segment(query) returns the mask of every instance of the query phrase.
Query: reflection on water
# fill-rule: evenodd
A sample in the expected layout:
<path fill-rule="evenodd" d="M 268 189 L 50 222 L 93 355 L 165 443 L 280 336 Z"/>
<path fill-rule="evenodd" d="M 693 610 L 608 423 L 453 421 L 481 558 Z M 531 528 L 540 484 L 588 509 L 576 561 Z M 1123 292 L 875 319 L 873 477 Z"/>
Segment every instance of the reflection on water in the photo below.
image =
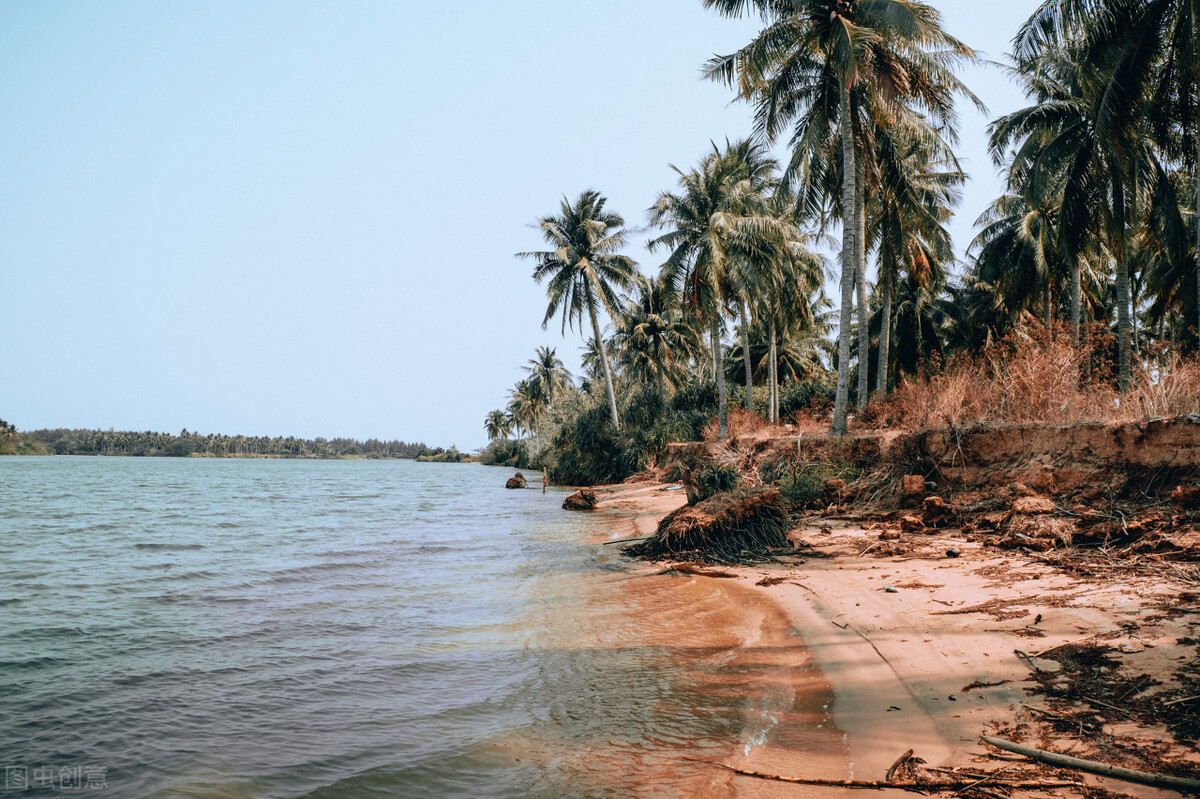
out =
<path fill-rule="evenodd" d="M 598 517 L 560 511 L 562 492 L 504 491 L 502 471 L 473 465 L 330 461 L 326 462 L 62 458 L 0 458 L 0 615 L 0 749 L 9 768 L 102 768 L 106 785 L 89 796 L 324 797 L 831 796 L 735 776 L 718 762 L 771 773 L 848 777 L 843 736 L 829 724 L 830 690 L 777 610 L 754 593 L 721 580 L 659 575 L 596 543 Z M 20 796 L 61 796 L 59 785 L 30 785 Z"/>

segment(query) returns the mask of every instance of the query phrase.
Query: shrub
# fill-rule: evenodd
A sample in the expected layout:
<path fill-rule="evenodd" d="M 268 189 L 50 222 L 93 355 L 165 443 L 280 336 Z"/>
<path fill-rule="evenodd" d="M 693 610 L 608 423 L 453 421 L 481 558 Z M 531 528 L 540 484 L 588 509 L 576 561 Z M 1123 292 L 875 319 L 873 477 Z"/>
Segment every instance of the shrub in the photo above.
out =
<path fill-rule="evenodd" d="M 790 504 L 807 505 L 820 501 L 823 495 L 823 488 L 826 481 L 836 478 L 845 479 L 848 483 L 858 478 L 860 472 L 848 462 L 824 462 L 812 463 L 794 462 L 789 464 L 784 464 L 777 468 L 770 481 L 776 483 L 785 501 Z"/>
<path fill-rule="evenodd" d="M 741 479 L 737 470 L 715 464 L 710 464 L 702 469 L 697 477 L 697 481 L 702 489 L 704 496 L 709 497 L 719 493 L 727 492 L 738 486 Z"/>
<path fill-rule="evenodd" d="M 540 468 L 540 464 L 536 464 L 532 456 L 527 442 L 522 440 L 502 439 L 493 440 L 480 454 L 479 462 L 488 465 L 497 465 L 521 469 L 533 469 Z"/>

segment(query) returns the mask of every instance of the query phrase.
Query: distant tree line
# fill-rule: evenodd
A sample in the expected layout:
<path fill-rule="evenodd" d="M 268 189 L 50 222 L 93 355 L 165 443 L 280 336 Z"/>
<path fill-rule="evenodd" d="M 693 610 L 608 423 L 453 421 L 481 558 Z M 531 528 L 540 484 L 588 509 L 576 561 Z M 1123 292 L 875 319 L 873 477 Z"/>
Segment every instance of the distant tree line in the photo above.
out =
<path fill-rule="evenodd" d="M 447 453 L 443 448 L 431 448 L 422 443 L 411 443 L 397 440 L 383 441 L 374 438 L 363 441 L 347 438 L 304 438 L 210 434 L 204 435 L 184 429 L 177 435 L 151 431 L 141 432 L 58 428 L 32 431 L 28 435 L 40 442 L 56 454 L 188 457 L 193 456 L 231 457 L 328 458 L 392 458 L 415 459 L 424 455 L 428 459 Z"/>

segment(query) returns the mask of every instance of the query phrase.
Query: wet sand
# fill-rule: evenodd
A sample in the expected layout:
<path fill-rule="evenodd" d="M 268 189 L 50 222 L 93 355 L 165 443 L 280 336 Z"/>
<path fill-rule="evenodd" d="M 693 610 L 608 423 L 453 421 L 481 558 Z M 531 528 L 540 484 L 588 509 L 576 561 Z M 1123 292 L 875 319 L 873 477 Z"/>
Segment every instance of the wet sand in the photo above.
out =
<path fill-rule="evenodd" d="M 738 573 L 738 579 L 661 575 L 653 578 L 678 591 L 691 590 L 689 583 L 723 592 L 733 606 L 762 613 L 764 639 L 788 643 L 770 649 L 775 669 L 794 656 L 796 669 L 807 673 L 807 691 L 831 693 L 830 723 L 845 736 L 835 758 L 828 748 L 814 758 L 805 751 L 812 741 L 788 731 L 788 719 L 771 728 L 760 751 L 746 760 L 730 749 L 725 765 L 786 776 L 833 777 L 832 761 L 843 757 L 843 778 L 878 781 L 905 750 L 911 749 L 931 767 L 991 770 L 1000 764 L 978 737 L 1034 726 L 1045 697 L 1029 694 L 1031 667 L 1016 651 L 1031 655 L 1037 667 L 1051 671 L 1059 665 L 1036 654 L 1092 635 L 1103 635 L 1126 658 L 1142 658 L 1130 665 L 1156 673 L 1170 673 L 1171 661 L 1195 654 L 1177 647 L 1200 618 L 1156 613 L 1171 604 L 1179 587 L 1147 578 L 1135 584 L 1091 585 L 1016 554 L 986 549 L 949 534 L 932 537 L 903 558 L 876 558 L 869 553 L 879 534 L 854 524 L 815 519 L 791 534 L 828 556 L 755 568 L 726 569 Z M 637 484 L 607 487 L 597 492 L 609 539 L 650 535 L 661 517 L 685 502 L 681 491 L 666 491 L 662 485 Z M 836 796 L 836 789 L 824 788 L 806 795 L 794 787 L 739 776 L 720 784 L 725 793 L 683 795 Z M 1170 797 L 1180 794 L 1077 773 L 1074 778 L 1121 796 Z M 1132 750 L 1162 746 L 1161 733 L 1127 724 L 1111 733 L 1123 735 Z M 1042 740 L 1048 746 L 1089 758 L 1087 737 L 1060 736 Z M 1176 746 L 1170 755 L 1200 762 L 1200 753 Z M 756 585 L 765 575 L 783 581 L 767 586 Z M 958 547 L 961 557 L 946 557 L 947 546 Z M 1083 796 L 1068 788 L 1055 795 Z"/>
<path fill-rule="evenodd" d="M 724 766 L 757 771 L 797 773 L 834 780 L 852 779 L 854 770 L 844 731 L 833 722 L 833 689 L 778 602 L 741 580 L 715 580 L 663 572 L 660 564 L 646 564 L 611 588 L 620 594 L 616 605 L 641 621 L 635 638 L 622 640 L 621 645 L 668 647 L 678 672 L 675 679 L 689 684 L 706 705 L 700 712 L 711 712 L 713 705 L 736 708 L 737 730 L 733 736 L 698 742 L 679 740 L 677 746 L 660 748 L 634 763 L 613 762 L 610 769 L 641 772 L 632 795 L 762 799 L 777 797 L 835 797 L 849 794 L 840 788 L 800 786 L 743 778 Z M 652 533 L 659 518 L 684 502 L 683 491 L 662 491 L 658 485 L 609 488 L 602 495 L 604 510 L 597 514 L 597 543 Z"/>

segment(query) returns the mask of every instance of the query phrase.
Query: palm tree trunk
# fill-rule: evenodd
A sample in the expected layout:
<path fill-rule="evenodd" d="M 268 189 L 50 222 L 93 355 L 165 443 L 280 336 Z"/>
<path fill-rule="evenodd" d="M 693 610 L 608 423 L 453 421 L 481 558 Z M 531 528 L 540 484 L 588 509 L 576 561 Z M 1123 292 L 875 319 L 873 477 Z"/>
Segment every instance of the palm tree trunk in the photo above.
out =
<path fill-rule="evenodd" d="M 1044 294 L 1043 320 L 1043 324 L 1045 328 L 1049 329 L 1052 321 L 1052 283 L 1048 278 Z"/>
<path fill-rule="evenodd" d="M 1129 301 L 1130 297 L 1129 276 L 1126 254 L 1126 225 L 1124 187 L 1119 179 L 1113 181 L 1113 202 L 1115 216 L 1114 232 L 1117 239 L 1114 249 L 1116 262 L 1118 357 L 1118 390 L 1123 393 L 1129 390 L 1131 382 L 1130 376 L 1129 339 L 1130 324 L 1129 315 Z"/>
<path fill-rule="evenodd" d="M 656 375 L 656 380 L 659 397 L 665 401 L 665 390 L 664 367 L 662 359 L 661 348 L 656 348 L 655 353 Z"/>
<path fill-rule="evenodd" d="M 755 430 L 753 397 L 752 392 L 752 373 L 750 349 L 750 338 L 749 317 L 747 304 L 743 298 L 741 305 L 743 340 L 743 355 L 745 367 L 746 391 L 746 409 L 749 415 L 751 430 Z"/>
<path fill-rule="evenodd" d="M 1196 216 L 1195 229 L 1197 257 L 1195 267 L 1197 288 L 1197 333 L 1200 337 L 1200 120 L 1199 118 L 1193 132 L 1196 137 L 1197 158 L 1194 177 L 1196 184 Z M 1196 20 L 1193 18 L 1193 30 L 1196 30 Z M 1193 34 L 1194 43 L 1196 38 Z M 1200 43 L 1195 46 L 1200 47 Z M 1199 55 L 1196 60 L 1200 60 Z"/>
<path fill-rule="evenodd" d="M 876 393 L 881 398 L 886 397 L 888 390 L 892 303 L 892 286 L 894 266 L 893 260 L 894 256 L 893 249 L 886 240 L 881 242 L 881 250 L 879 282 L 882 294 L 881 319 L 877 372 Z"/>
<path fill-rule="evenodd" d="M 859 189 L 856 193 L 855 202 L 856 242 L 857 304 L 859 354 L 858 359 L 858 387 L 857 407 L 860 412 L 867 407 L 869 397 L 869 335 L 867 289 L 865 281 L 866 255 L 866 229 L 865 198 L 862 189 L 864 179 L 860 162 L 856 179 Z"/>
<path fill-rule="evenodd" d="M 610 406 L 612 422 L 616 431 L 620 429 L 614 388 L 611 373 L 594 306 L 591 301 L 591 293 L 589 290 L 587 299 L 595 339 L 596 347 L 601 359 Z"/>
<path fill-rule="evenodd" d="M 776 328 L 774 318 L 769 322 L 769 361 L 768 378 L 770 385 L 770 422 L 779 423 L 779 406 L 776 337 Z"/>
<path fill-rule="evenodd" d="M 1081 316 L 1081 261 L 1079 257 L 1074 257 L 1071 278 L 1071 311 L 1073 340 L 1077 345 L 1080 340 Z"/>
<path fill-rule="evenodd" d="M 1129 315 L 1129 278 L 1128 267 L 1124 258 L 1120 257 L 1116 265 L 1117 273 L 1116 280 L 1117 292 L 1118 364 L 1118 390 L 1123 393 L 1129 390 L 1131 382 L 1129 343 L 1130 322 Z"/>
<path fill-rule="evenodd" d="M 837 379 L 833 420 L 831 432 L 837 436 L 847 433 L 847 417 L 850 346 L 850 326 L 854 293 L 856 241 L 856 225 L 854 219 L 855 197 L 857 192 L 854 145 L 850 115 L 850 95 L 848 83 L 843 78 L 840 88 L 840 103 L 843 168 L 843 225 L 841 291 Z"/>
<path fill-rule="evenodd" d="M 728 433 L 727 399 L 720 340 L 719 321 L 715 316 L 710 325 L 710 338 L 713 356 L 714 370 L 718 393 L 718 440 L 726 440 Z"/>

